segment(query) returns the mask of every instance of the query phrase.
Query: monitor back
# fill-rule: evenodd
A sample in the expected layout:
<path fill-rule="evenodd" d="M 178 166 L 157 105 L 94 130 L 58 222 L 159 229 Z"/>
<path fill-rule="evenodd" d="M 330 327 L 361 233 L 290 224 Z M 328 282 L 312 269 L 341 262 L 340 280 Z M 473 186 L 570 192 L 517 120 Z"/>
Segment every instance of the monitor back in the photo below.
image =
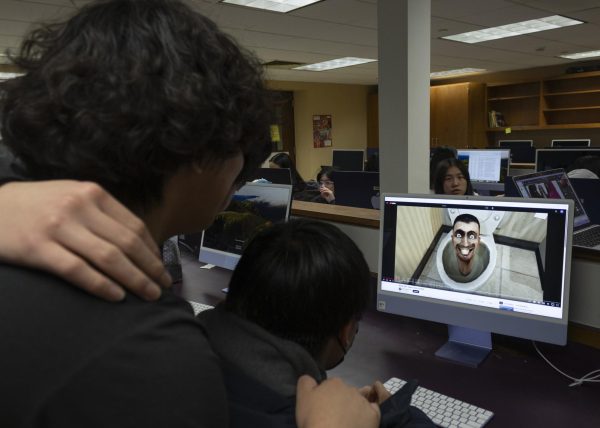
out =
<path fill-rule="evenodd" d="M 541 171 L 562 168 L 566 170 L 574 163 L 577 158 L 590 155 L 595 156 L 600 156 L 600 148 L 574 148 L 570 149 L 562 148 L 558 148 L 554 149 L 538 149 L 536 152 L 536 171 Z"/>
<path fill-rule="evenodd" d="M 332 166 L 337 169 L 343 171 L 363 171 L 364 167 L 364 150 L 358 149 L 332 149 Z"/>
<path fill-rule="evenodd" d="M 335 186 L 335 201 L 336 205 L 350 206 L 364 208 L 379 209 L 379 172 L 362 172 L 340 171 L 333 171 L 332 176 Z"/>

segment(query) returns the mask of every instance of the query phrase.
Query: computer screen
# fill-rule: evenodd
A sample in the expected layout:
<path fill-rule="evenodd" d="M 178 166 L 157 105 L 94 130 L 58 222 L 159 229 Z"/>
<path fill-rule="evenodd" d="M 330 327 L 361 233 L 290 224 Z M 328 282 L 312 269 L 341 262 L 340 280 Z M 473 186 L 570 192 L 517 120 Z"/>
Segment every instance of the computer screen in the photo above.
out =
<path fill-rule="evenodd" d="M 513 178 L 516 187 L 521 196 L 528 198 L 570 199 L 574 201 L 574 217 L 573 224 L 575 228 L 591 222 L 585 211 L 564 169 L 555 169 L 517 176 Z"/>
<path fill-rule="evenodd" d="M 501 148 L 506 148 L 511 150 L 510 157 L 511 163 L 535 163 L 535 148 L 533 145 L 533 140 L 500 140 L 497 145 Z"/>
<path fill-rule="evenodd" d="M 541 171 L 562 168 L 566 170 L 574 163 L 576 159 L 585 156 L 600 156 L 600 148 L 592 148 L 570 149 L 557 148 L 555 149 L 538 149 L 536 152 L 536 157 L 535 161 L 536 165 L 536 171 Z"/>
<path fill-rule="evenodd" d="M 533 140 L 499 140 L 498 145 L 501 148 L 508 148 L 508 149 L 524 147 L 532 147 L 533 145 Z"/>
<path fill-rule="evenodd" d="M 584 147 L 590 147 L 591 143 L 591 139 L 553 139 L 551 142 L 551 148 L 563 148 Z"/>
<path fill-rule="evenodd" d="M 354 149 L 332 149 L 332 166 L 337 169 L 343 171 L 363 171 L 364 165 L 364 150 Z"/>
<path fill-rule="evenodd" d="M 509 175 L 510 149 L 459 149 L 456 156 L 467 165 L 471 181 L 494 182 L 499 183 L 504 182 L 507 175 Z"/>
<path fill-rule="evenodd" d="M 334 171 L 331 178 L 333 179 L 335 187 L 335 205 L 350 206 L 362 208 L 379 209 L 379 172 L 347 171 Z"/>
<path fill-rule="evenodd" d="M 384 195 L 380 234 L 379 280 L 377 306 L 380 311 L 445 323 L 449 325 L 450 340 L 436 355 L 476 366 L 491 349 L 491 332 L 565 345 L 567 336 L 570 265 L 573 218 L 573 202 L 569 200 L 540 200 L 513 198 L 454 197 L 439 195 Z M 468 335 L 467 345 L 460 339 Z"/>
<path fill-rule="evenodd" d="M 291 173 L 290 168 L 259 168 L 253 176 L 248 179 L 248 181 L 253 181 L 259 179 L 267 180 L 268 182 L 276 184 L 292 184 Z"/>
<path fill-rule="evenodd" d="M 292 191 L 292 185 L 287 185 L 256 183 L 247 183 L 235 193 L 231 202 L 227 209 L 218 215 L 212 225 L 204 231 L 200 248 L 199 261 L 230 269 L 234 269 L 246 245 L 256 233 L 272 224 L 287 221 L 290 212 Z"/>

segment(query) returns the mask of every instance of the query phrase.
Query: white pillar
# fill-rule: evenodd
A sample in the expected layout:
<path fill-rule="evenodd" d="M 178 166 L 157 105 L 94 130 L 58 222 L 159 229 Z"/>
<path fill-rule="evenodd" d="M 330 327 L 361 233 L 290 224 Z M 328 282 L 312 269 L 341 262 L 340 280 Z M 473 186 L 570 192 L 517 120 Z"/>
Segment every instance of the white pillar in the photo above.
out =
<path fill-rule="evenodd" d="M 430 40 L 431 0 L 378 0 L 378 61 L 379 72 L 378 95 L 379 108 L 380 184 L 382 192 L 405 193 L 427 193 L 429 188 L 429 132 Z"/>

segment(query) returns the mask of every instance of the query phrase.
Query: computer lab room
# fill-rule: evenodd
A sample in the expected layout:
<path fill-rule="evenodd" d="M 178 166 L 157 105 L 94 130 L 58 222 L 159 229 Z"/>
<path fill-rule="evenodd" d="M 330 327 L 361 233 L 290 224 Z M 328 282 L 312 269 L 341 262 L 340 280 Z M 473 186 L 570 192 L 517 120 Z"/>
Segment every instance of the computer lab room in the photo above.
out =
<path fill-rule="evenodd" d="M 406 385 L 415 388 L 410 402 L 437 427 L 600 427 L 600 171 L 600 3 L 596 0 L 357 0 L 283 1 L 190 0 L 185 3 L 207 17 L 260 60 L 274 113 L 270 130 L 271 154 L 247 183 L 235 191 L 227 208 L 203 232 L 175 235 L 162 246 L 162 258 L 173 279 L 173 291 L 191 305 L 196 316 L 223 306 L 237 265 L 251 239 L 277 224 L 303 219 L 334 225 L 355 243 L 365 258 L 370 275 L 368 305 L 358 321 L 351 347 L 342 346 L 344 362 L 327 370 L 327 375 L 358 389 L 379 380 L 392 397 Z M 0 83 L 22 77 L 22 71 L 10 61 L 27 32 L 39 22 L 62 20 L 90 2 L 82 0 L 1 0 L 0 5 Z M 0 159 L 9 156 L 0 142 Z"/>

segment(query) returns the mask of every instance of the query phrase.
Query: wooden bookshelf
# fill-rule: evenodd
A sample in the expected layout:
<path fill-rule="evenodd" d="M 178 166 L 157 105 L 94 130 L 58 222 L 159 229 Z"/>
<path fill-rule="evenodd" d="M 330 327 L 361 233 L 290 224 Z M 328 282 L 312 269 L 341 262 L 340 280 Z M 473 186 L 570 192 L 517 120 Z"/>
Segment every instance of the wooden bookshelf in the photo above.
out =
<path fill-rule="evenodd" d="M 512 130 L 531 131 L 543 130 L 600 128 L 600 72 L 591 72 L 566 75 L 537 81 L 496 84 L 488 85 L 486 91 L 486 108 L 488 118 L 490 111 L 494 110 L 502 113 L 506 123 L 505 127 L 492 128 L 487 124 L 486 132 L 504 132 L 508 127 Z"/>
<path fill-rule="evenodd" d="M 541 89 L 540 82 L 517 82 L 515 83 L 487 85 L 486 97 L 488 129 L 495 130 L 505 129 L 503 128 L 489 128 L 489 112 L 493 110 L 502 113 L 507 126 L 513 128 L 520 127 L 535 126 L 539 126 L 539 118 Z"/>

